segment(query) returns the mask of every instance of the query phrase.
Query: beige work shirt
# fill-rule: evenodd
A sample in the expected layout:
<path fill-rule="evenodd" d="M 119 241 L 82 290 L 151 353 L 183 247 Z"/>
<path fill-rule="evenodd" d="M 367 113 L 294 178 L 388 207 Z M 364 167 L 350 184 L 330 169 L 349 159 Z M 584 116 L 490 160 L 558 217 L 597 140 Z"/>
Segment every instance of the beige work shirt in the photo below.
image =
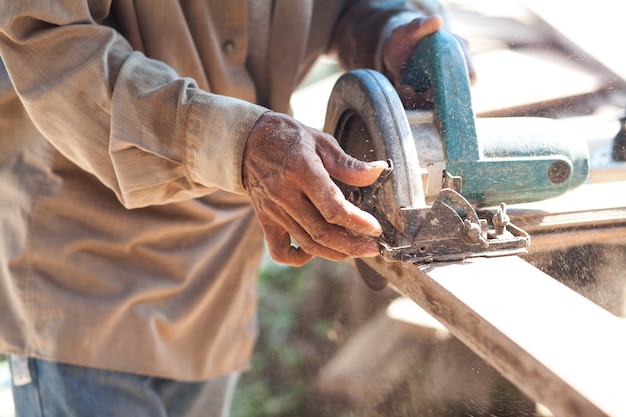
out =
<path fill-rule="evenodd" d="M 379 67 L 380 40 L 389 30 L 390 19 L 408 20 L 420 14 L 399 1 L 275 0 L 266 46 L 260 75 L 252 76 L 246 65 L 250 35 L 246 0 L 58 0 L 54 1 L 0 0 L 0 55 L 7 70 L 0 64 L 0 351 L 79 365 L 193 381 L 247 368 L 255 339 L 256 279 L 263 248 L 263 236 L 241 184 L 241 163 L 248 132 L 267 107 L 287 112 L 289 96 L 320 54 L 337 53 L 344 68 Z"/>

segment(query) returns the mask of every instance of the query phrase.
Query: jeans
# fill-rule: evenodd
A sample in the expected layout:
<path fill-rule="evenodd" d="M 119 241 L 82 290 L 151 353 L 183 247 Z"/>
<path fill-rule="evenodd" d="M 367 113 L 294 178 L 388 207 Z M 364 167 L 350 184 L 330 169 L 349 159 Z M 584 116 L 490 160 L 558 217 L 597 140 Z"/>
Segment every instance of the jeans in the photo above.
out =
<path fill-rule="evenodd" d="M 228 417 L 233 394 L 239 374 L 235 373 L 227 376 L 197 383 L 190 383 L 64 364 L 36 359 L 11 356 L 9 361 L 13 378 L 12 389 L 15 403 L 16 417 L 115 417 L 119 416 L 148 417 Z"/>

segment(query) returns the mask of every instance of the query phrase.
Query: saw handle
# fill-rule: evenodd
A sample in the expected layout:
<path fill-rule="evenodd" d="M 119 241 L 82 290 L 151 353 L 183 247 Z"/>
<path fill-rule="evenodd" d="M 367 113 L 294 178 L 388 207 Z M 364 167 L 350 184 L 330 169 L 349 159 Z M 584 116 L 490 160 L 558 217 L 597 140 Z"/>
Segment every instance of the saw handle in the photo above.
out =
<path fill-rule="evenodd" d="M 518 137 L 505 130 L 500 134 L 495 148 L 506 150 L 496 155 L 492 152 L 486 153 L 484 145 L 477 136 L 476 119 L 472 105 L 469 74 L 463 50 L 457 38 L 448 32 L 440 30 L 422 39 L 411 56 L 401 80 L 420 93 L 432 88 L 433 104 L 433 120 L 443 144 L 446 162 L 446 173 L 453 177 L 462 178 L 461 195 L 477 206 L 496 206 L 504 201 L 509 204 L 540 200 L 556 196 L 582 183 L 587 176 L 588 168 L 586 144 L 578 145 L 572 139 L 564 146 L 556 134 L 555 139 L 543 138 L 539 140 Z"/>
<path fill-rule="evenodd" d="M 433 118 L 443 140 L 448 161 L 476 161 L 480 159 L 480 153 L 475 125 L 475 115 L 472 107 L 469 75 L 464 53 L 457 39 L 450 32 L 440 30 L 423 38 L 414 51 L 401 78 L 401 83 L 409 85 L 418 92 L 424 92 L 431 88 L 434 101 Z"/>

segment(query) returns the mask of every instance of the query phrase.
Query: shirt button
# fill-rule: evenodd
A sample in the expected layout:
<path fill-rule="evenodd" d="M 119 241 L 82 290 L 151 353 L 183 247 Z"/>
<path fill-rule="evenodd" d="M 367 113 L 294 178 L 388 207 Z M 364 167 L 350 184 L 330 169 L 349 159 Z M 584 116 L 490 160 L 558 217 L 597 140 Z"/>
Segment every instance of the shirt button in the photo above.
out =
<path fill-rule="evenodd" d="M 227 54 L 232 54 L 235 50 L 235 44 L 233 41 L 229 40 L 224 43 L 222 47 L 224 52 Z"/>

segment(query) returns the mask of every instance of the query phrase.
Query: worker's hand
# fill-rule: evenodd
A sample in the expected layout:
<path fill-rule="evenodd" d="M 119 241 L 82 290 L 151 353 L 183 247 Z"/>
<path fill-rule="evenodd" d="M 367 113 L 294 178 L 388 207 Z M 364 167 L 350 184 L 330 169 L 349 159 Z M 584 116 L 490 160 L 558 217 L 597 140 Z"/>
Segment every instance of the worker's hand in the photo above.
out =
<path fill-rule="evenodd" d="M 400 82 L 408 61 L 420 41 L 425 37 L 441 29 L 443 25 L 443 20 L 439 15 L 433 16 L 417 18 L 407 24 L 399 26 L 392 31 L 383 49 L 383 61 L 387 75 L 396 88 L 405 108 L 429 107 L 428 103 L 432 102 L 429 92 L 420 95 L 411 87 Z M 463 51 L 467 65 L 471 84 L 476 83 L 476 73 L 467 42 L 461 37 L 455 35 Z"/>
<path fill-rule="evenodd" d="M 379 236 L 382 228 L 375 218 L 348 202 L 331 177 L 352 186 L 364 186 L 372 184 L 387 166 L 386 162 L 380 161 L 368 163 L 357 160 L 344 153 L 332 136 L 305 126 L 288 116 L 280 113 L 267 112 L 254 125 L 247 142 L 243 160 L 243 183 L 262 226 L 271 255 L 275 261 L 294 266 L 301 266 L 313 257 L 318 256 L 332 260 L 342 260 L 350 256 L 359 257 L 374 256 L 378 254 L 378 246 L 371 237 Z M 292 246 L 292 238 L 298 246 Z"/>

